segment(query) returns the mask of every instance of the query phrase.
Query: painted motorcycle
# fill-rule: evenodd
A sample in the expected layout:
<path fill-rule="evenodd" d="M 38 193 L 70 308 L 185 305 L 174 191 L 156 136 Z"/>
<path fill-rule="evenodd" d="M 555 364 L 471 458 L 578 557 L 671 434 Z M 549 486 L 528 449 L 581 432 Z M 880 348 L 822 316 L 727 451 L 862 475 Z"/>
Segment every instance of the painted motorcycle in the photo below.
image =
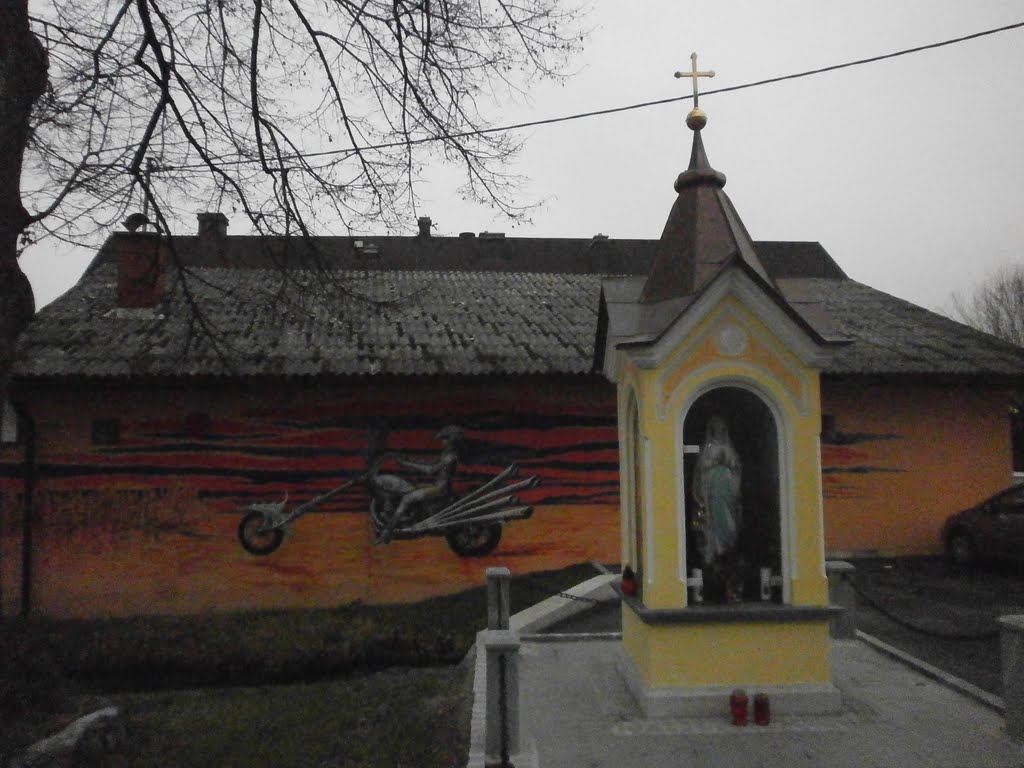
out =
<path fill-rule="evenodd" d="M 453 552 L 463 557 L 481 557 L 497 548 L 505 522 L 529 518 L 533 507 L 521 504 L 515 493 L 538 485 L 537 476 L 519 479 L 517 466 L 513 464 L 478 487 L 460 496 L 453 493 L 407 505 L 400 519 L 393 516 L 411 486 L 396 475 L 379 472 L 392 454 L 386 453 L 373 462 L 369 470 L 358 477 L 288 510 L 288 496 L 277 502 L 262 502 L 250 504 L 238 527 L 238 538 L 244 549 L 254 555 L 269 555 L 280 547 L 288 527 L 299 517 L 354 486 L 363 486 L 370 494 L 369 515 L 375 538 L 381 543 L 395 539 L 410 539 L 431 535 L 444 536 Z"/>

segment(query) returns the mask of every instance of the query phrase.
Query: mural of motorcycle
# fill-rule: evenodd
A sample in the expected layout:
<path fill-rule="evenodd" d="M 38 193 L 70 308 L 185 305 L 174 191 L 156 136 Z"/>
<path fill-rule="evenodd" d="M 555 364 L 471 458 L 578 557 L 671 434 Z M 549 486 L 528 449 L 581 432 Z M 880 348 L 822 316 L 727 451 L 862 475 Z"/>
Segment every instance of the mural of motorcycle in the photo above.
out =
<path fill-rule="evenodd" d="M 372 462 L 366 473 L 287 511 L 287 494 L 282 501 L 250 504 L 238 527 L 238 537 L 244 549 L 255 555 L 267 555 L 279 549 L 289 525 L 299 517 L 353 486 L 361 485 L 370 493 L 369 517 L 377 543 L 384 544 L 396 539 L 409 539 L 432 535 L 444 536 L 451 550 L 462 557 L 481 557 L 497 548 L 505 522 L 529 518 L 533 508 L 520 502 L 515 492 L 537 487 L 538 477 L 518 478 L 518 467 L 513 464 L 476 488 L 458 497 L 450 487 L 455 464 L 443 452 L 439 463 L 424 464 L 386 452 Z M 418 488 L 398 475 L 379 472 L 388 461 L 439 477 L 432 485 Z M 445 440 L 445 429 L 438 436 Z"/>

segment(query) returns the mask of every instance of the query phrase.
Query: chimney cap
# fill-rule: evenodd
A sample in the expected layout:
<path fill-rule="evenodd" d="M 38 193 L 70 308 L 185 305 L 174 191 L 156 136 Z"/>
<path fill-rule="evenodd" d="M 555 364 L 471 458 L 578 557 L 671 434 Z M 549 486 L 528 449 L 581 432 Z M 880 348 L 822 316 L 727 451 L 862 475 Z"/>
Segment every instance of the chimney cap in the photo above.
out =
<path fill-rule="evenodd" d="M 215 212 L 203 212 L 197 213 L 198 229 L 198 235 L 202 235 L 222 237 L 227 237 L 228 218 L 221 212 L 217 211 Z"/>

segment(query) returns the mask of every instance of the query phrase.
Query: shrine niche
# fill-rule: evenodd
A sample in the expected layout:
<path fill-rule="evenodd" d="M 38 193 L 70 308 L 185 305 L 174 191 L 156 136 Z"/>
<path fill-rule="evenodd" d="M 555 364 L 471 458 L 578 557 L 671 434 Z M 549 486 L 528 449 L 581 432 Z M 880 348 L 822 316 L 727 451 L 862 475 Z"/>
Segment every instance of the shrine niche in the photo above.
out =
<path fill-rule="evenodd" d="M 782 602 L 779 463 L 779 440 L 774 416 L 759 395 L 738 386 L 717 387 L 697 398 L 683 419 L 685 517 L 687 573 L 701 572 L 702 601 L 709 604 L 754 601 Z"/>

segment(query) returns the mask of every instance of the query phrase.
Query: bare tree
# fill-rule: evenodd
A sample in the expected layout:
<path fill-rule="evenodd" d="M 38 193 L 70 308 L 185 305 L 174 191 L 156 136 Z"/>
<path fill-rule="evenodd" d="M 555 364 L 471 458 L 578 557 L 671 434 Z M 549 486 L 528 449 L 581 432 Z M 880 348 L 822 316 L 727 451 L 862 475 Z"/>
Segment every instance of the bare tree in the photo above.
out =
<path fill-rule="evenodd" d="M 1002 268 L 982 282 L 968 295 L 954 294 L 952 298 L 954 315 L 964 323 L 1020 346 L 1024 346 L 1024 263 Z"/>
<path fill-rule="evenodd" d="M 1000 269 L 976 286 L 971 293 L 966 295 L 956 294 L 952 296 L 953 313 L 955 317 L 968 325 L 1020 346 L 1024 346 L 1024 264 L 1017 264 Z M 1024 469 L 1024 393 L 1018 389 L 1014 394 L 1010 407 L 1010 414 L 1015 470 Z"/>
<path fill-rule="evenodd" d="M 513 202 L 519 179 L 507 173 L 507 162 L 520 147 L 515 137 L 491 129 L 488 117 L 503 100 L 522 95 L 537 78 L 562 77 L 581 40 L 578 12 L 555 0 L 41 0 L 0 0 L 0 330 L 0 385 L 10 365 L 14 340 L 33 312 L 31 291 L 17 264 L 20 245 L 43 233 L 75 240 L 108 227 L 142 207 L 161 230 L 168 232 L 184 207 L 241 210 L 258 233 L 307 235 L 326 224 L 352 229 L 372 222 L 391 229 L 417 207 L 417 184 L 427 163 L 454 162 L 463 172 L 462 194 L 515 218 L 525 212 Z"/>

